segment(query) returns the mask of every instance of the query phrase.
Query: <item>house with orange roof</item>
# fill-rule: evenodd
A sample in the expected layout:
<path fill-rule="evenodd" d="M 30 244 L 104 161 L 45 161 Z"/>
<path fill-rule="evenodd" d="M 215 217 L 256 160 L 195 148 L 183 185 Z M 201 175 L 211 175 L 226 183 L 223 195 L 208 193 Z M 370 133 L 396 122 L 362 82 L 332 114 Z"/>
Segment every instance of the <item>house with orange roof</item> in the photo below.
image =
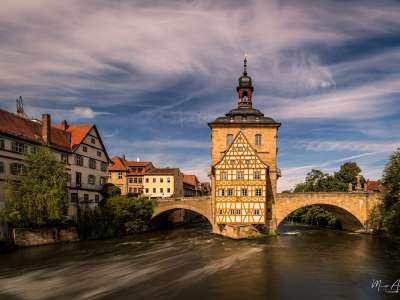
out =
<path fill-rule="evenodd" d="M 108 178 L 108 182 L 113 184 L 119 187 L 122 195 L 130 194 L 135 196 L 139 196 L 143 194 L 143 182 L 144 174 L 148 171 L 154 168 L 152 162 L 146 161 L 141 161 L 138 159 L 135 161 L 130 161 L 125 159 L 125 157 L 114 156 L 111 160 L 108 170 L 109 171 Z"/>
<path fill-rule="evenodd" d="M 108 164 L 110 160 L 96 125 L 92 124 L 68 124 L 66 120 L 59 124 L 52 124 L 50 114 L 43 114 L 41 120 L 31 119 L 26 115 L 21 104 L 17 102 L 17 113 L 13 113 L 0 109 L 0 207 L 4 200 L 4 188 L 5 178 L 9 176 L 17 178 L 25 166 L 24 160 L 27 154 L 33 151 L 39 146 L 48 146 L 59 160 L 65 163 L 68 176 L 69 203 L 68 210 L 64 213 L 74 219 L 79 207 L 84 206 L 95 207 L 101 199 L 102 186 L 106 181 Z"/>

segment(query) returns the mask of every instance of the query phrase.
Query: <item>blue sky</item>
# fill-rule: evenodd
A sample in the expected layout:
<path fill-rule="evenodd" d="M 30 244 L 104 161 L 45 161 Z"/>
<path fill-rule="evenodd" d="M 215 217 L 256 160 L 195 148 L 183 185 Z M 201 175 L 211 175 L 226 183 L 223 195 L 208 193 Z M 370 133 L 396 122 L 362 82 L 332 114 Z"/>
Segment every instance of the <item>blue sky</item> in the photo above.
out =
<path fill-rule="evenodd" d="M 30 116 L 37 117 L 44 112 L 51 113 L 55 122 L 65 118 L 73 122 L 94 123 L 98 126 L 110 155 L 127 155 L 131 159 L 151 160 L 158 166 L 176 166 L 188 173 L 194 173 L 203 180 L 207 179 L 210 160 L 210 131 L 206 123 L 235 107 L 237 100 L 235 88 L 242 69 L 243 54 L 248 53 L 248 69 L 255 85 L 254 106 L 283 124 L 279 131 L 279 163 L 283 176 L 279 182 L 279 190 L 291 188 L 312 168 L 320 168 L 329 173 L 346 161 L 357 161 L 366 177 L 372 179 L 379 178 L 390 153 L 400 145 L 400 1 L 394 1 L 163 1 L 137 1 L 75 0 L 61 1 L 39 0 L 31 1 L 3 0 L 0 9 L 0 108 L 15 110 L 15 99 L 20 95 L 24 98 L 26 110 Z"/>

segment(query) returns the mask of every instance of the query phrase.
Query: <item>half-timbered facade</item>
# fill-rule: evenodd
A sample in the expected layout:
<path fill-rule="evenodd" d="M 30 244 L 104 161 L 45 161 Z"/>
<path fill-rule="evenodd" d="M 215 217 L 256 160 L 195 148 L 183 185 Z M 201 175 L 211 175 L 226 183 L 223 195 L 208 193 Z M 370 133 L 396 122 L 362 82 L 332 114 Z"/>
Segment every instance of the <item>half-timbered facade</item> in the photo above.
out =
<path fill-rule="evenodd" d="M 219 224 L 264 224 L 266 197 L 266 178 L 268 171 L 268 166 L 262 162 L 255 151 L 248 142 L 243 133 L 240 130 L 220 162 L 215 165 L 215 186 L 216 222 Z"/>

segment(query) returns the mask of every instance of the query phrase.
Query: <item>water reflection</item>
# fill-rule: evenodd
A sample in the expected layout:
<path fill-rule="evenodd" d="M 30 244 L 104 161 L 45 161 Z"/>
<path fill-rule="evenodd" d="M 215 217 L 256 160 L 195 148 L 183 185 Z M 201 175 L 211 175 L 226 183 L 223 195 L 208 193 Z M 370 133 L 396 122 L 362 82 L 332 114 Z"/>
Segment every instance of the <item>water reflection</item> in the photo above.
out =
<path fill-rule="evenodd" d="M 354 299 L 378 299 L 383 296 L 370 288 L 372 278 L 393 281 L 400 277 L 399 256 L 400 250 L 396 243 L 371 236 L 326 230 L 312 230 L 291 226 L 282 228 L 282 235 L 268 239 L 236 241 L 213 235 L 204 230 L 194 229 L 155 232 L 121 240 L 96 241 L 27 249 L 0 256 L 0 299 L 193 299 Z"/>

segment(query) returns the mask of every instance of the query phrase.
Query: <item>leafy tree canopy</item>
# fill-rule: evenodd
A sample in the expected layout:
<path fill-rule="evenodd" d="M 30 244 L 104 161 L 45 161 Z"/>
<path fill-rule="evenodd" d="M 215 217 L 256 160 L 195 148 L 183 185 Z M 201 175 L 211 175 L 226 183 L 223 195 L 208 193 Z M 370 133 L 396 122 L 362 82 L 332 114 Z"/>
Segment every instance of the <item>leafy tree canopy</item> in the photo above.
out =
<path fill-rule="evenodd" d="M 304 183 L 300 183 L 295 186 L 294 192 L 318 192 L 341 191 L 347 191 L 350 182 L 354 186 L 357 180 L 356 177 L 361 174 L 361 170 L 358 165 L 354 162 L 347 162 L 341 166 L 339 170 L 332 175 L 325 173 L 320 170 L 316 169 L 312 169 L 307 175 Z M 363 181 L 363 177 L 361 180 Z"/>
<path fill-rule="evenodd" d="M 25 162 L 26 166 L 17 177 L 7 179 L 5 187 L 5 207 L 2 212 L 3 217 L 14 226 L 22 227 L 41 226 L 46 224 L 59 222 L 63 216 L 63 212 L 67 206 L 68 193 L 66 184 L 67 180 L 67 176 L 64 164 L 58 160 L 48 147 L 38 147 L 35 152 L 28 154 Z"/>

